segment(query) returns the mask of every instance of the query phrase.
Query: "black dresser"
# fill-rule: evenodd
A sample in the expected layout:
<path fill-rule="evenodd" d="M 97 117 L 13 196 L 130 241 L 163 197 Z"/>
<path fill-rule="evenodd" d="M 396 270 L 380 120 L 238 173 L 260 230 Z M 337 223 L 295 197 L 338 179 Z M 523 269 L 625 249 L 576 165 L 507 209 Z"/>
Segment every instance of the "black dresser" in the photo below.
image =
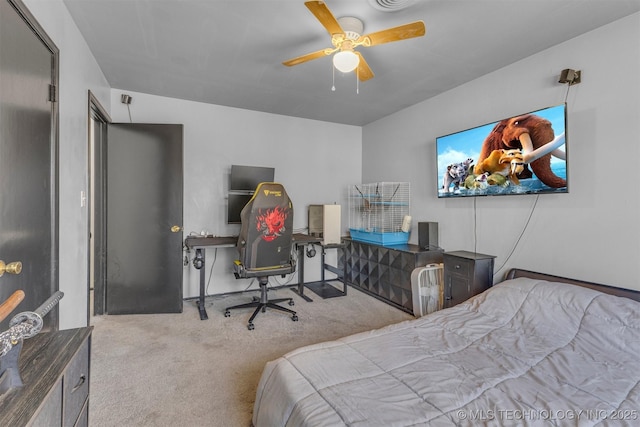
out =
<path fill-rule="evenodd" d="M 345 247 L 342 262 L 346 262 L 346 283 L 400 309 L 413 314 L 411 275 L 415 268 L 425 266 L 429 264 L 443 262 L 443 252 L 435 250 L 422 250 L 418 245 L 408 244 L 385 246 L 344 238 Z"/>

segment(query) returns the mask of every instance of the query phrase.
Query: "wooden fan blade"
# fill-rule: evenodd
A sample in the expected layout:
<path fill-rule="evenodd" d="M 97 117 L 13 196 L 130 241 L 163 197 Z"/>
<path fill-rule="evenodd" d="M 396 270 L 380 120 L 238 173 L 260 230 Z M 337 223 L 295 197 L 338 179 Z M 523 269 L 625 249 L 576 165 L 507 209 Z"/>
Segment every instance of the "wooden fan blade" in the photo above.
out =
<path fill-rule="evenodd" d="M 303 55 L 283 62 L 283 65 L 288 66 L 292 66 L 296 65 L 315 59 L 322 57 L 327 56 L 327 51 L 332 51 L 329 49 L 324 49 L 318 51 Z"/>
<path fill-rule="evenodd" d="M 426 33 L 424 22 L 422 21 L 417 21 L 412 23 L 407 24 L 372 33 L 361 37 L 364 41 L 363 46 L 373 46 L 396 41 L 422 36 Z"/>
<path fill-rule="evenodd" d="M 374 77 L 374 74 L 369 66 L 360 52 L 354 50 L 354 52 L 359 58 L 359 63 L 357 69 L 357 76 L 360 81 L 365 81 L 370 79 Z"/>
<path fill-rule="evenodd" d="M 320 1 L 306 1 L 305 4 L 318 20 L 325 28 L 332 37 L 335 34 L 343 34 L 344 32 L 340 25 L 332 13 L 328 8 L 324 2 Z"/>

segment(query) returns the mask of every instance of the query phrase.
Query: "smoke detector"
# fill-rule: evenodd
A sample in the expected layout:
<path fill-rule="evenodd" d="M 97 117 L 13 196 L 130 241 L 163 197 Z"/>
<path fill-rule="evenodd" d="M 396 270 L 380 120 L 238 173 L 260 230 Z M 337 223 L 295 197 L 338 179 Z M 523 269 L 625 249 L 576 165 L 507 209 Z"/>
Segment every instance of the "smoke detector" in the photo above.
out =
<path fill-rule="evenodd" d="M 402 10 L 409 7 L 415 3 L 415 0 L 368 0 L 369 4 L 374 8 L 380 11 L 387 12 L 393 12 L 397 11 Z"/>

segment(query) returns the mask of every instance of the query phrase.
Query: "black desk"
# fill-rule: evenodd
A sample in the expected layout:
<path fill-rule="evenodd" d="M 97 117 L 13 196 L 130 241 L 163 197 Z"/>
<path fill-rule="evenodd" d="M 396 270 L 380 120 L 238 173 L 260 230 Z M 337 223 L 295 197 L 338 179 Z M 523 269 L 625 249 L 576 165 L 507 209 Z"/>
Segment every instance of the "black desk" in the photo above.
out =
<path fill-rule="evenodd" d="M 305 246 L 311 244 L 319 244 L 322 242 L 322 238 L 300 233 L 294 233 L 292 236 L 292 240 L 298 254 L 298 288 L 290 288 L 307 302 L 312 302 L 312 299 L 304 294 L 304 270 Z"/>
<path fill-rule="evenodd" d="M 347 290 L 346 280 L 347 274 L 347 263 L 344 261 L 342 270 L 337 266 L 328 265 L 325 261 L 326 249 L 336 249 L 343 252 L 343 258 L 345 254 L 346 243 L 326 244 L 320 243 L 321 251 L 321 277 L 319 281 L 304 283 L 303 286 L 305 286 L 324 299 L 342 296 L 347 296 Z M 325 280 L 325 271 L 329 271 L 337 275 L 336 279 Z M 329 284 L 333 281 L 341 281 L 343 284 L 343 291 Z M 340 260 L 340 256 L 338 254 L 338 261 Z M 302 298 L 309 300 L 306 296 Z"/>
<path fill-rule="evenodd" d="M 197 304 L 201 320 L 206 320 L 208 317 L 205 307 L 205 284 L 206 280 L 205 261 L 205 249 L 210 248 L 212 249 L 224 247 L 236 247 L 238 236 L 188 236 L 185 240 L 185 246 L 190 249 L 195 249 L 194 267 L 200 271 L 200 292 Z M 298 252 L 298 285 L 297 289 L 292 289 L 304 299 L 309 302 L 313 301 L 304 294 L 304 247 L 309 244 L 319 244 L 323 241 L 321 238 L 299 233 L 294 233 L 292 237 L 292 241 Z"/>
<path fill-rule="evenodd" d="M 236 247 L 238 236 L 190 236 L 185 239 L 185 246 L 190 249 L 195 249 L 195 257 L 193 263 L 195 268 L 200 270 L 200 292 L 197 304 L 201 320 L 206 320 L 208 317 L 205 307 L 205 290 L 206 272 L 204 268 L 205 264 L 205 248 Z"/>

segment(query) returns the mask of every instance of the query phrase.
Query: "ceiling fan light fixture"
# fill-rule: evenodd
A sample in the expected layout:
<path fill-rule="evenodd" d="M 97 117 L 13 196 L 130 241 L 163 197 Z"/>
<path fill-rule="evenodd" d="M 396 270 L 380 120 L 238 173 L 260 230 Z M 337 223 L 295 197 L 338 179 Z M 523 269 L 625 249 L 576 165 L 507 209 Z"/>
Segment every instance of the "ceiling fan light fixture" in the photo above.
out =
<path fill-rule="evenodd" d="M 359 63 L 359 58 L 353 51 L 349 50 L 345 50 L 336 53 L 333 57 L 333 64 L 335 68 L 344 73 L 350 72 L 354 70 L 358 67 Z"/>

